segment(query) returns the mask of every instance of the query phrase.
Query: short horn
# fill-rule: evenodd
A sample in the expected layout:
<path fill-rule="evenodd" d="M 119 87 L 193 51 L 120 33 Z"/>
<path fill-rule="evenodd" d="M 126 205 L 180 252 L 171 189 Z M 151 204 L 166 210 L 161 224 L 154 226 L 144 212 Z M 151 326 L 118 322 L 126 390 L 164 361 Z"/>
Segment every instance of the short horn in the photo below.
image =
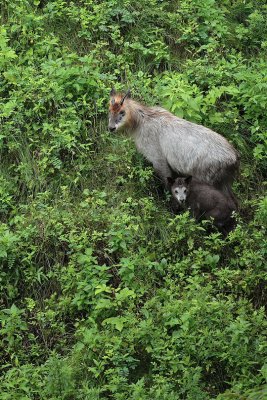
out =
<path fill-rule="evenodd" d="M 131 96 L 131 92 L 132 91 L 128 90 L 122 99 L 120 103 L 121 106 L 126 98 Z"/>

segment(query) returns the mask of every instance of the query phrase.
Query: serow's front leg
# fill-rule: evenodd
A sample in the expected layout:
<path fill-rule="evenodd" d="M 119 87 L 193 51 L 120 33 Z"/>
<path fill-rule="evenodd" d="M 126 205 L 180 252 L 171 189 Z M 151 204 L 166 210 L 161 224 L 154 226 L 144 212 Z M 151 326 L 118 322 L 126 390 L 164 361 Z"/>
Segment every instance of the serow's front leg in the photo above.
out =
<path fill-rule="evenodd" d="M 167 161 L 168 160 L 161 159 L 154 162 L 153 161 L 153 166 L 157 175 L 159 176 L 162 181 L 164 185 L 167 190 L 170 190 L 170 185 L 168 181 L 168 177 L 173 177 L 173 172 L 170 167 Z"/>

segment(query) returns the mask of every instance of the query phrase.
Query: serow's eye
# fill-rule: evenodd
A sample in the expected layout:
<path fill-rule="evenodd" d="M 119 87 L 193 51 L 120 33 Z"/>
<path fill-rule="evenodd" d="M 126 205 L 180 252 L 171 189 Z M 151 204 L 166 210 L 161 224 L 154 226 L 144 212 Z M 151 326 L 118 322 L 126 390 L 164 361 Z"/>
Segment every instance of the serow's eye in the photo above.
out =
<path fill-rule="evenodd" d="M 178 190 L 177 189 L 174 191 L 177 195 L 178 194 Z"/>
<path fill-rule="evenodd" d="M 119 114 L 120 116 L 124 116 L 125 115 L 125 111 L 120 111 Z"/>

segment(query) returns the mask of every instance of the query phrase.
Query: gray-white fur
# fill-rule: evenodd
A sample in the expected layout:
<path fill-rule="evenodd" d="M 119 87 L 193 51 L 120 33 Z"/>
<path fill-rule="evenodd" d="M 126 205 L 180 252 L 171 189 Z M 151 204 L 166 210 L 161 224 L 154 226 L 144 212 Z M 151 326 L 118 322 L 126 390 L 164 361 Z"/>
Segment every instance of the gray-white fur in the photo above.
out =
<path fill-rule="evenodd" d="M 193 123 L 177 117 L 164 109 L 159 107 L 146 107 L 128 98 L 124 98 L 122 108 L 125 114 L 119 119 L 118 113 L 114 113 L 111 109 L 109 119 L 109 130 L 125 129 L 131 135 L 135 142 L 137 149 L 141 153 L 152 163 L 154 168 L 167 186 L 167 177 L 172 175 L 172 171 L 180 175 L 192 175 L 200 181 L 210 184 L 222 189 L 232 197 L 231 184 L 234 178 L 234 173 L 237 171 L 239 163 L 238 154 L 231 144 L 221 135 L 204 126 Z"/>

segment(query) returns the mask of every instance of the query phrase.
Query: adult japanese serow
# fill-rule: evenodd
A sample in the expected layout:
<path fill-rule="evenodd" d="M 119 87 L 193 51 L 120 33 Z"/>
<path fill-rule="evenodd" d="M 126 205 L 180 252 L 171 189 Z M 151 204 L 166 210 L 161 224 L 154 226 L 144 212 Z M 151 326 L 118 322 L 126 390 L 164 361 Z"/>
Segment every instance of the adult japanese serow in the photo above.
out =
<path fill-rule="evenodd" d="M 173 176 L 173 170 L 177 175 L 184 176 L 192 175 L 201 182 L 213 185 L 231 198 L 237 204 L 236 199 L 231 188 L 234 177 L 239 165 L 238 153 L 224 137 L 208 128 L 177 117 L 163 108 L 157 107 L 148 107 L 131 99 L 129 90 L 125 95 L 116 92 L 112 88 L 109 111 L 109 131 L 115 131 L 123 129 L 134 139 L 137 149 L 152 163 L 155 170 L 168 188 L 168 177 Z"/>

